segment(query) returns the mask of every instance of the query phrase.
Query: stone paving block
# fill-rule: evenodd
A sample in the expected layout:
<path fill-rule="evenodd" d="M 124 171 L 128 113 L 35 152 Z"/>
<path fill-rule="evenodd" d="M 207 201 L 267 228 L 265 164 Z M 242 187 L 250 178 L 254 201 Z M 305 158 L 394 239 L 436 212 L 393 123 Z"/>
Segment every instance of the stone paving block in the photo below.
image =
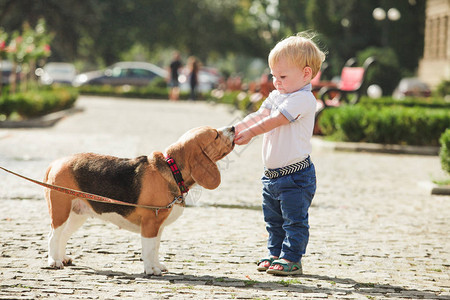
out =
<path fill-rule="evenodd" d="M 267 255 L 266 246 L 267 235 L 261 209 L 261 163 L 260 158 L 261 138 L 244 149 L 238 147 L 221 166 L 222 185 L 214 191 L 199 189 L 191 194 L 196 205 L 187 207 L 180 219 L 165 229 L 161 244 L 161 256 L 170 271 L 162 276 L 145 276 L 140 258 L 140 236 L 90 218 L 68 243 L 68 251 L 76 264 L 60 270 L 47 269 L 47 237 L 50 225 L 42 189 L 0 172 L 0 232 L 0 299 L 230 299 L 450 299 L 449 220 L 445 212 L 450 211 L 450 196 L 434 196 L 416 183 L 442 176 L 439 158 L 431 156 L 336 152 L 314 147 L 312 156 L 317 171 L 318 189 L 310 211 L 310 240 L 303 264 L 305 275 L 296 277 L 276 277 L 256 271 L 256 261 Z M 85 108 L 83 112 L 63 120 L 51 128 L 27 130 L 0 130 L 0 165 L 41 180 L 48 164 L 56 158 L 77 152 L 94 152 L 122 157 L 132 157 L 163 149 L 192 127 L 206 124 L 219 127 L 229 124 L 237 117 L 221 105 L 213 106 L 203 103 L 169 103 L 161 101 L 108 100 L 95 97 L 81 97 L 77 104 Z M 177 126 L 167 126 L 168 112 L 176 113 L 183 121 Z M 130 122 L 111 123 L 119 111 L 128 113 Z"/>

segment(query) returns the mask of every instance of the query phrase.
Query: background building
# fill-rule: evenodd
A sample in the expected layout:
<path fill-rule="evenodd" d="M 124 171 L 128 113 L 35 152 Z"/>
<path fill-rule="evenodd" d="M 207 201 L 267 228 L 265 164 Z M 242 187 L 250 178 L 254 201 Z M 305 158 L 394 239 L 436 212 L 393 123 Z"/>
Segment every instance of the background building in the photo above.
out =
<path fill-rule="evenodd" d="M 434 87 L 444 80 L 450 80 L 450 0 L 428 0 L 426 6 L 426 19 L 425 32 L 424 55 L 419 64 L 419 68 L 418 72 L 420 79 Z"/>

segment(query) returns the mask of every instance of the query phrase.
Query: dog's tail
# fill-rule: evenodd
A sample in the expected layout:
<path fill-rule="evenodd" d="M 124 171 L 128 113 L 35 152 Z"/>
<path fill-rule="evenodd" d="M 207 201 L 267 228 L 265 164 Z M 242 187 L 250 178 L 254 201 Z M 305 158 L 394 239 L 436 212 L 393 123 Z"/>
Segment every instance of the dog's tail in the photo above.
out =
<path fill-rule="evenodd" d="M 44 196 L 47 202 L 48 207 L 49 211 L 50 213 L 51 211 L 50 194 L 51 190 L 47 188 L 44 188 Z M 49 175 L 52 168 L 52 164 L 50 164 L 46 170 L 43 180 L 44 183 L 49 183 Z"/>
<path fill-rule="evenodd" d="M 43 180 L 43 182 L 47 183 L 48 181 L 48 177 L 51 169 L 51 165 L 50 164 L 46 170 Z"/>

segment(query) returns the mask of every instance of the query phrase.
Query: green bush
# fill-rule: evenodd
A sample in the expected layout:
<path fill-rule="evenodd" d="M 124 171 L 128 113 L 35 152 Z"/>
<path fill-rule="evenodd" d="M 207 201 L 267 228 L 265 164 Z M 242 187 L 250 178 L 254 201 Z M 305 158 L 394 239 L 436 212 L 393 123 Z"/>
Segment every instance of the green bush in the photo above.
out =
<path fill-rule="evenodd" d="M 247 93 L 243 91 L 233 91 L 223 92 L 219 91 L 219 92 L 212 91 L 209 96 L 211 100 L 219 103 L 230 104 L 234 106 L 235 108 L 240 110 L 245 113 L 249 113 L 257 111 L 262 103 L 264 99 L 261 95 L 256 93 L 252 94 Z"/>
<path fill-rule="evenodd" d="M 166 89 L 167 87 L 167 83 L 165 79 L 161 77 L 160 77 L 151 81 L 150 85 L 149 86 L 151 87 L 162 88 Z"/>
<path fill-rule="evenodd" d="M 364 142 L 388 144 L 420 145 L 439 146 L 439 136 L 450 126 L 450 113 L 448 108 L 434 108 L 391 106 L 381 107 L 373 106 L 355 105 L 353 106 L 344 106 L 324 110 L 318 122 L 323 134 L 338 140 L 354 142 Z"/>
<path fill-rule="evenodd" d="M 221 103 L 230 104 L 236 106 L 238 102 L 237 97 L 239 93 L 239 91 L 235 91 L 231 92 L 225 92 L 222 96 L 221 94 L 221 98 L 217 99 L 216 100 Z"/>
<path fill-rule="evenodd" d="M 443 80 L 438 86 L 436 90 L 436 91 L 440 96 L 444 97 L 448 95 L 450 95 L 450 80 Z"/>
<path fill-rule="evenodd" d="M 435 97 L 423 98 L 407 98 L 400 101 L 387 96 L 376 100 L 368 97 L 363 97 L 357 105 L 344 105 L 336 108 L 330 107 L 324 110 L 319 117 L 318 124 L 323 134 L 328 137 L 335 140 L 355 142 L 365 142 L 389 144 L 420 145 L 438 146 L 440 134 L 450 127 L 450 104 L 442 98 Z M 214 101 L 230 104 L 242 110 L 249 110 L 253 111 L 259 107 L 260 101 L 251 105 L 250 97 L 241 97 L 239 91 L 229 92 L 212 93 Z"/>
<path fill-rule="evenodd" d="M 442 108 L 450 108 L 450 103 L 446 102 L 443 97 L 433 97 L 423 98 L 407 97 L 402 100 L 398 100 L 391 97 L 384 97 L 376 99 L 373 99 L 366 96 L 362 96 L 359 105 L 370 106 L 382 107 L 391 106 L 411 107 Z"/>
<path fill-rule="evenodd" d="M 165 80 L 162 78 L 154 80 L 147 86 L 139 87 L 127 85 L 118 86 L 104 85 L 85 85 L 78 87 L 78 91 L 82 94 L 91 95 L 118 97 L 141 98 L 154 99 L 168 99 L 168 89 Z M 191 93 L 187 92 L 181 92 L 180 95 L 180 99 L 188 99 Z M 198 99 L 203 99 L 208 97 L 208 94 L 202 95 L 198 94 Z"/>
<path fill-rule="evenodd" d="M 37 90 L 32 90 L 8 95 L 4 94 L 0 99 L 0 115 L 3 115 L 3 119 L 10 117 L 14 113 L 18 114 L 21 118 L 28 118 L 40 116 L 53 112 L 72 107 L 78 96 L 78 94 L 76 90 L 72 88 L 66 88 L 60 87 L 60 88 Z"/>
<path fill-rule="evenodd" d="M 81 94 L 96 95 L 107 96 L 124 97 L 143 98 L 164 99 L 168 99 L 168 93 L 167 88 L 163 87 L 155 86 L 140 87 L 124 86 L 98 85 L 84 85 L 78 88 L 78 89 Z"/>
<path fill-rule="evenodd" d="M 448 128 L 442 135 L 440 138 L 441 149 L 440 150 L 440 157 L 441 161 L 442 169 L 450 173 L 450 128 Z"/>

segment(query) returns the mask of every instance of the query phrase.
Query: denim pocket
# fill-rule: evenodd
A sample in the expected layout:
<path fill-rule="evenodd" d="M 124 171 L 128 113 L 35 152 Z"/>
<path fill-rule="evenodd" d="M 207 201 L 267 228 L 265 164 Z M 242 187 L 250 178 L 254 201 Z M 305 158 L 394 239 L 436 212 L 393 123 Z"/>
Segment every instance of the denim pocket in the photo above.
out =
<path fill-rule="evenodd" d="M 287 178 L 293 186 L 304 189 L 305 188 L 313 188 L 315 192 L 316 186 L 316 178 L 314 165 L 310 165 L 309 167 L 301 171 L 285 176 L 289 178 Z"/>

